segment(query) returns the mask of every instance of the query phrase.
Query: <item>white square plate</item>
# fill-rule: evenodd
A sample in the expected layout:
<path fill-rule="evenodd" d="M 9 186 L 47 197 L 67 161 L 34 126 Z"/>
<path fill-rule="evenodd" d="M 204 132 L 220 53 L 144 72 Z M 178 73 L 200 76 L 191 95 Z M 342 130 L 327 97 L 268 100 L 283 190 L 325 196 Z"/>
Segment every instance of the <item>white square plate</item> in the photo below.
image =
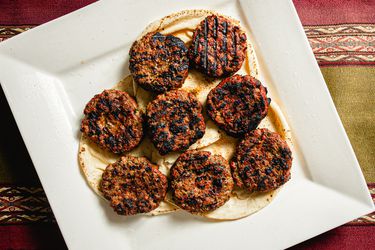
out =
<path fill-rule="evenodd" d="M 306 38 L 292 3 L 288 0 L 273 1 L 249 0 L 242 3 L 229 0 L 215 0 L 171 1 L 167 0 L 141 1 L 102 1 L 41 26 L 0 44 L 0 81 L 20 130 L 67 244 L 72 249 L 235 249 L 286 248 L 372 211 L 373 206 L 361 171 Z M 251 35 L 260 63 L 261 72 L 272 92 L 272 96 L 280 105 L 287 117 L 293 133 L 296 152 L 293 166 L 292 177 L 272 203 L 261 211 L 247 218 L 235 221 L 216 223 L 196 219 L 181 212 L 165 216 L 150 217 L 138 216 L 129 218 L 117 216 L 106 203 L 97 197 L 89 188 L 79 170 L 77 159 L 80 120 L 85 103 L 95 94 L 114 85 L 128 73 L 128 51 L 131 44 L 147 24 L 180 9 L 213 9 L 238 19 L 251 30 Z"/>

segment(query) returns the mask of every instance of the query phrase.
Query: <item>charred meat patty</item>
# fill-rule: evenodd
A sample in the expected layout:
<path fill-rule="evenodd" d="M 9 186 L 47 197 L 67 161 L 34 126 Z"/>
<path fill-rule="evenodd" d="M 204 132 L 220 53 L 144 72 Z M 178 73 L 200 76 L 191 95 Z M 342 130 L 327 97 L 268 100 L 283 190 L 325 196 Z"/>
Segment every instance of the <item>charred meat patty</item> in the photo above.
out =
<path fill-rule="evenodd" d="M 157 32 L 153 32 L 147 34 L 133 44 L 130 51 L 130 64 L 129 68 L 134 80 L 143 88 L 146 90 L 160 93 L 181 87 L 188 74 L 189 60 L 187 55 L 188 51 L 183 41 L 175 36 L 169 35 L 165 36 Z"/>
<path fill-rule="evenodd" d="M 257 79 L 248 75 L 243 76 L 239 75 L 234 75 L 223 80 L 213 89 L 209 92 L 207 99 L 207 112 L 209 117 L 222 129 L 232 136 L 238 137 L 256 128 L 264 117 L 267 115 L 268 109 L 271 99 L 266 97 L 267 89 Z"/>
<path fill-rule="evenodd" d="M 238 71 L 241 67 L 246 57 L 247 44 L 246 39 L 246 35 L 240 28 L 240 27 L 234 24 L 228 19 L 224 17 L 215 15 L 210 15 L 201 22 L 194 32 L 191 45 L 189 48 L 189 58 L 192 65 L 202 72 L 212 77 L 218 77 L 230 75 Z"/>
<path fill-rule="evenodd" d="M 179 207 L 192 213 L 203 213 L 215 210 L 224 204 L 229 198 L 234 185 L 229 165 L 227 161 L 222 156 L 214 155 L 207 151 L 189 150 L 182 154 L 173 165 L 170 171 L 170 182 L 172 193 L 172 197 L 174 201 Z"/>
<path fill-rule="evenodd" d="M 164 200 L 166 194 L 168 182 L 166 176 L 159 171 L 158 166 L 153 164 L 144 157 L 136 157 L 129 155 L 121 157 L 117 162 L 108 165 L 102 175 L 102 179 L 100 183 L 100 190 L 106 199 L 110 201 L 110 204 L 114 211 L 121 215 L 131 215 L 150 212 L 159 206 L 160 202 Z"/>
<path fill-rule="evenodd" d="M 143 119 L 140 111 L 134 99 L 130 95 L 125 92 L 117 90 L 106 90 L 101 93 L 96 95 L 89 101 L 84 110 L 84 114 L 85 116 L 82 121 L 80 130 L 92 141 L 99 145 L 102 148 L 110 151 L 114 153 L 123 153 L 131 150 L 139 144 L 143 136 Z"/>
<path fill-rule="evenodd" d="M 280 135 L 265 128 L 257 129 L 245 135 L 245 136 L 236 148 L 236 153 L 231 162 L 231 167 L 235 184 L 240 187 L 244 188 L 251 192 L 257 191 L 264 192 L 273 190 L 279 187 L 285 183 L 290 179 L 290 171 L 292 163 L 292 154 L 290 149 L 286 142 L 282 139 Z"/>
<path fill-rule="evenodd" d="M 204 118 L 202 114 L 202 106 L 194 95 L 182 90 L 173 90 L 155 97 L 157 98 L 148 104 L 146 114 L 147 124 L 152 142 L 158 150 L 161 156 L 173 151 L 183 151 L 189 148 L 191 144 L 195 143 L 198 139 L 202 138 L 205 132 L 205 125 Z"/>

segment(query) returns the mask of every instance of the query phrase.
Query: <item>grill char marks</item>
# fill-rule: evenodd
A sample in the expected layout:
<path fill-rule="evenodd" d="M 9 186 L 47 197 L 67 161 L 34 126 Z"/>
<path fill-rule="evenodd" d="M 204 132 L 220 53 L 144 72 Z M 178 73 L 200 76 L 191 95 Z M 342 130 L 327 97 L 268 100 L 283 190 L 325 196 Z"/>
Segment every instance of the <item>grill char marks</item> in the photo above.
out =
<path fill-rule="evenodd" d="M 286 142 L 281 138 L 279 134 L 272 132 L 267 129 L 266 128 L 253 130 L 244 137 L 237 147 L 235 155 L 231 162 L 231 166 L 233 178 L 237 186 L 247 189 L 250 192 L 257 192 L 255 191 L 265 192 L 273 190 L 279 187 L 285 183 L 290 179 L 290 171 L 292 163 L 292 154 L 290 149 Z"/>
<path fill-rule="evenodd" d="M 138 108 L 137 104 L 134 99 L 125 92 L 117 90 L 106 90 L 99 94 L 95 95 L 87 104 L 84 111 L 85 116 L 81 123 L 81 127 L 80 129 L 89 139 L 97 144 L 102 148 L 110 151 L 114 153 L 123 153 L 131 150 L 139 144 L 143 136 L 143 120 L 142 115 Z"/>
<path fill-rule="evenodd" d="M 233 180 L 231 176 L 230 168 L 226 160 L 222 157 L 218 155 L 211 155 L 211 153 L 206 151 L 189 150 L 182 154 L 173 165 L 170 172 L 170 180 L 173 200 L 179 207 L 192 213 L 204 213 L 212 211 L 223 205 L 230 197 L 231 192 L 233 188 Z"/>
<path fill-rule="evenodd" d="M 148 104 L 146 113 L 147 123 L 152 142 L 158 150 L 161 155 L 176 151 L 184 151 L 199 139 L 203 137 L 205 130 L 205 123 L 202 113 L 202 107 L 195 96 L 192 94 L 182 90 L 173 90 L 161 95 L 157 96 L 157 98 Z"/>
<path fill-rule="evenodd" d="M 207 29 L 208 29 L 207 23 L 207 19 L 205 19 L 204 22 L 204 43 L 205 47 L 204 52 L 204 68 L 207 68 L 208 66 L 208 33 Z"/>
<path fill-rule="evenodd" d="M 246 34 L 241 31 L 239 27 L 234 25 L 231 21 L 226 18 L 221 16 L 212 15 L 205 18 L 196 29 L 194 32 L 192 45 L 189 49 L 189 58 L 191 63 L 198 69 L 209 76 L 216 77 L 231 75 L 240 69 L 246 56 L 247 43 L 246 42 Z"/>
<path fill-rule="evenodd" d="M 213 89 L 209 92 L 207 99 L 207 112 L 209 117 L 222 129 L 232 136 L 238 137 L 256 128 L 264 117 L 267 115 L 269 104 L 266 94 L 267 94 L 266 88 L 256 79 L 250 76 L 246 76 L 234 75 L 223 80 Z"/>
<path fill-rule="evenodd" d="M 232 37 L 233 45 L 232 43 L 233 49 L 233 58 L 235 58 L 236 60 L 237 54 L 237 37 L 235 36 L 235 32 L 233 32 L 232 33 Z M 235 31 L 239 28 L 236 27 L 234 27 L 234 29 Z"/>
<path fill-rule="evenodd" d="M 218 20 L 217 16 L 215 16 L 214 23 L 213 31 L 214 45 L 213 47 L 214 51 L 214 59 L 212 67 L 215 72 L 217 69 L 217 43 L 218 27 Z"/>
<path fill-rule="evenodd" d="M 107 167 L 103 173 L 99 188 L 106 199 L 110 201 L 111 206 L 119 215 L 131 215 L 150 212 L 159 206 L 160 202 L 164 200 L 167 189 L 167 178 L 159 171 L 157 166 L 148 161 L 145 157 L 134 157 L 129 155 L 122 157 L 116 162 L 107 166 Z"/>
<path fill-rule="evenodd" d="M 183 41 L 175 36 L 169 35 L 165 36 L 159 33 L 152 32 L 147 34 L 138 41 L 134 43 L 130 51 L 130 63 L 129 68 L 135 81 L 144 89 L 158 93 L 160 93 L 181 87 L 188 74 L 189 61 L 187 55 L 188 51 Z"/>
<path fill-rule="evenodd" d="M 223 66 L 225 67 L 227 64 L 227 38 L 228 24 L 225 20 L 223 23 Z"/>

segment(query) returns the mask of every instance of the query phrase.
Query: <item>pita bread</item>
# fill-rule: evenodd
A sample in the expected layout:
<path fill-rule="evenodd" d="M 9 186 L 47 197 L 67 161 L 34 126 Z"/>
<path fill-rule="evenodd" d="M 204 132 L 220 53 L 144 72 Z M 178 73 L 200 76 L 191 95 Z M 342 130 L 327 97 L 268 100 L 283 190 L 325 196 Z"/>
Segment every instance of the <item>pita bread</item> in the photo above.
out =
<path fill-rule="evenodd" d="M 268 205 L 276 195 L 278 190 L 266 193 L 254 193 L 250 194 L 243 190 L 234 189 L 231 198 L 221 207 L 212 212 L 200 215 L 208 218 L 218 220 L 232 220 L 245 217 L 258 211 Z M 189 47 L 195 27 L 207 16 L 213 14 L 221 15 L 212 11 L 202 10 L 186 10 L 165 17 L 151 24 L 141 33 L 140 38 L 149 32 L 158 31 L 163 34 L 171 34 L 181 38 Z M 107 165 L 117 160 L 120 156 L 104 151 L 95 144 L 90 142 L 85 136 L 82 136 L 80 141 L 79 154 L 79 161 L 82 171 L 86 178 L 89 185 L 98 195 L 102 197 L 102 195 L 98 189 L 102 173 Z M 190 147 L 190 149 L 198 149 L 211 151 L 212 153 L 221 155 L 228 160 L 233 156 L 238 140 L 227 135 L 221 130 L 206 116 L 206 129 L 204 137 L 199 140 Z M 189 69 L 189 75 L 181 88 L 194 94 L 205 108 L 206 97 L 209 91 L 217 85 L 222 79 L 212 79 L 193 69 Z M 158 165 L 161 172 L 168 176 L 169 170 L 180 154 L 181 153 L 170 153 L 162 157 L 147 137 L 141 143 L 136 149 L 128 153 L 137 156 L 145 156 Z M 278 105 L 273 100 L 267 116 L 258 127 L 265 127 L 280 134 L 286 140 L 291 144 L 290 134 L 290 130 L 282 113 Z M 155 96 L 150 92 L 144 90 L 137 85 L 133 80 L 131 76 L 127 76 L 113 88 L 125 91 L 134 96 L 138 103 L 140 109 L 144 111 L 147 105 Z M 247 56 L 238 74 L 247 74 L 258 78 L 258 64 L 252 44 L 248 38 Z M 177 206 L 173 204 L 170 193 L 168 193 L 164 202 L 162 202 L 158 208 L 147 214 L 152 215 L 162 214 L 178 210 Z M 238 24 L 239 22 L 229 17 L 225 17 Z M 249 38 L 249 34 L 246 30 L 242 28 L 246 33 Z M 207 112 L 203 111 L 204 116 Z"/>

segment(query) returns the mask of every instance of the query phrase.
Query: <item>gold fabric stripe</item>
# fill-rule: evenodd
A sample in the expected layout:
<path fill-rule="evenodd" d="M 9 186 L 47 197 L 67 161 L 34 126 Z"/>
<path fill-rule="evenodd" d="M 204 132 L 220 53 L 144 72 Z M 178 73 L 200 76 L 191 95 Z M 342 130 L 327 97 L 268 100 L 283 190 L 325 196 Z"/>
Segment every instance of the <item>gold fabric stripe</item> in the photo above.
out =
<path fill-rule="evenodd" d="M 336 107 L 358 159 L 366 179 L 367 183 L 375 182 L 375 99 L 374 95 L 375 91 L 375 67 L 329 67 L 325 68 L 321 68 L 324 77 Z"/>

